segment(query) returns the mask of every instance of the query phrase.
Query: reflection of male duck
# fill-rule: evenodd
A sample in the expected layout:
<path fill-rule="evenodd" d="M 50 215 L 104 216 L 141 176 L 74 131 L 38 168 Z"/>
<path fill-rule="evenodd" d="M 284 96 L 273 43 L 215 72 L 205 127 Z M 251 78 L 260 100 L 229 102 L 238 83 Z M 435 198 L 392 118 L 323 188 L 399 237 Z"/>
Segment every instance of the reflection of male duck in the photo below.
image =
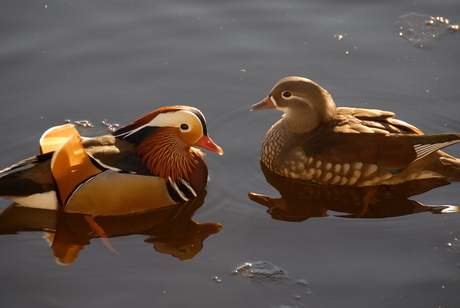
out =
<path fill-rule="evenodd" d="M 59 264 L 69 264 L 73 263 L 82 249 L 89 244 L 91 239 L 101 237 L 101 232 L 105 237 L 106 245 L 111 248 L 108 238 L 138 234 L 149 236 L 144 242 L 153 244 L 156 251 L 174 256 L 181 260 L 189 260 L 196 256 L 202 249 L 204 240 L 209 236 L 220 231 L 222 225 L 215 223 L 198 223 L 192 220 L 192 215 L 202 206 L 207 191 L 203 191 L 196 198 L 181 205 L 175 205 L 138 214 L 118 216 L 105 216 L 91 217 L 87 215 L 68 213 L 59 211 L 21 207 L 14 204 L 0 214 L 0 234 L 11 234 L 23 231 L 45 231 L 45 237 L 51 244 L 53 254 Z"/>
<path fill-rule="evenodd" d="M 0 172 L 6 172 L 20 167 L 33 166 L 30 168 L 0 176 L 0 195 L 5 196 L 26 207 L 55 208 L 62 204 L 65 211 L 97 215 L 120 215 L 138 212 L 185 202 L 192 199 L 206 187 L 208 171 L 202 152 L 192 146 L 199 146 L 223 155 L 222 150 L 209 138 L 204 117 L 198 109 L 185 106 L 172 106 L 161 108 L 146 115 L 109 135 L 91 138 L 82 138 L 71 124 L 50 128 L 40 140 L 41 155 L 24 160 Z"/>
<path fill-rule="evenodd" d="M 323 185 L 308 181 L 291 179 L 274 173 L 261 163 L 261 167 L 268 183 L 277 189 L 282 197 L 276 198 L 255 193 L 248 193 L 251 200 L 267 207 L 267 212 L 275 219 L 289 221 L 302 221 L 312 217 L 329 217 L 328 211 L 352 214 L 347 217 L 374 218 L 379 218 L 399 216 L 428 211 L 445 213 L 450 212 L 458 212 L 460 207 L 454 206 L 427 206 L 407 198 L 447 183 L 445 180 L 437 178 L 424 180 L 412 181 L 393 186 L 367 187 L 352 187 L 332 185 Z"/>

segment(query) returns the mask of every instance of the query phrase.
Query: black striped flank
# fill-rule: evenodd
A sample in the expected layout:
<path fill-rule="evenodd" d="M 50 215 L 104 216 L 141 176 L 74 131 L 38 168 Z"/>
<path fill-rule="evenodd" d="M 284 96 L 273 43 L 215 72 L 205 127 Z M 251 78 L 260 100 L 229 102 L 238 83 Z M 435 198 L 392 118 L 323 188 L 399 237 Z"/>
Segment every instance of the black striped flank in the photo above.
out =
<path fill-rule="evenodd" d="M 183 183 L 174 183 L 168 182 L 167 185 L 168 192 L 170 196 L 175 202 L 180 203 L 186 202 L 196 197 L 196 193 L 191 186 L 187 183 L 187 185 Z"/>

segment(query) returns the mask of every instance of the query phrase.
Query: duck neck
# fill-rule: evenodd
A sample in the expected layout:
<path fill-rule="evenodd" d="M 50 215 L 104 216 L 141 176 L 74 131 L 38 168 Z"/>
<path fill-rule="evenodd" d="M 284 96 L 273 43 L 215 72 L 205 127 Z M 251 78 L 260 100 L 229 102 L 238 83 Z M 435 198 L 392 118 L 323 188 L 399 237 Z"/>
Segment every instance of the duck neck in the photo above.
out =
<path fill-rule="evenodd" d="M 137 154 L 141 157 L 143 164 L 147 166 L 152 174 L 160 176 L 167 182 L 178 182 L 183 179 L 190 183 L 194 174 L 203 172 L 203 168 L 207 170 L 206 166 L 202 157 L 203 153 L 198 149 L 188 146 L 179 139 L 176 132 L 164 129 L 159 131 L 146 139 L 137 146 Z"/>
<path fill-rule="evenodd" d="M 337 108 L 331 95 L 326 90 L 317 87 L 313 95 L 303 98 L 299 98 L 287 106 L 277 108 L 284 113 L 282 122 L 291 133 L 299 134 L 311 132 L 322 124 L 335 118 L 337 114 Z"/>
<path fill-rule="evenodd" d="M 305 133 L 312 131 L 320 125 L 321 121 L 318 117 L 312 117 L 308 115 L 308 113 L 304 114 L 300 112 L 289 112 L 284 114 L 282 119 L 279 124 L 282 128 L 284 130 L 288 133 L 300 134 Z"/>

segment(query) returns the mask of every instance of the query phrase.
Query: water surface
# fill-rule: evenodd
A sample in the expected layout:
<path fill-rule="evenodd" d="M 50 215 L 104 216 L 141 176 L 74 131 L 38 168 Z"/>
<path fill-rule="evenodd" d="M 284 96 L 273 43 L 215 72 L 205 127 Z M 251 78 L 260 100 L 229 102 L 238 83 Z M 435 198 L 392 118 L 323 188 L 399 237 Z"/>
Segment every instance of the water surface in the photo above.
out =
<path fill-rule="evenodd" d="M 274 84 L 284 76 L 299 75 L 313 79 L 328 90 L 339 105 L 389 110 L 428 133 L 460 132 L 460 78 L 459 74 L 460 32 L 445 33 L 421 49 L 398 35 L 395 24 L 401 16 L 412 13 L 448 18 L 453 23 L 460 23 L 460 4 L 453 0 L 431 1 L 235 1 L 225 3 L 204 1 L 51 1 L 7 1 L 2 2 L 0 36 L 0 86 L 2 143 L 0 165 L 6 166 L 37 153 L 37 142 L 44 130 L 66 121 L 88 120 L 96 126 L 86 132 L 95 135 L 107 132 L 101 121 L 123 125 L 158 107 L 175 104 L 194 105 L 206 115 L 210 136 L 226 151 L 224 156 L 206 154 L 211 177 L 203 204 L 199 206 L 191 219 L 197 223 L 221 223 L 222 229 L 203 240 L 203 248 L 189 261 L 155 249 L 147 234 L 136 232 L 111 238 L 110 243 L 120 255 L 112 253 L 99 238 L 90 238 L 71 265 L 59 266 L 41 232 L 34 229 L 0 236 L 1 297 L 6 306 L 75 307 L 196 307 L 453 307 L 459 300 L 460 258 L 457 239 L 460 235 L 460 214 L 437 214 L 430 212 L 375 219 L 353 219 L 331 210 L 322 217 L 313 217 L 297 222 L 273 219 L 265 207 L 248 199 L 248 191 L 278 198 L 279 192 L 267 183 L 259 165 L 259 147 L 266 130 L 281 116 L 276 110 L 249 112 L 249 107 L 266 96 Z M 282 270 L 289 278 L 285 281 L 255 281 L 231 273 L 247 262 L 266 262 Z M 425 204 L 460 204 L 458 182 L 411 198 Z M 453 146 L 447 152 L 460 157 L 460 146 Z M 0 200 L 3 210 L 11 204 L 9 200 Z"/>

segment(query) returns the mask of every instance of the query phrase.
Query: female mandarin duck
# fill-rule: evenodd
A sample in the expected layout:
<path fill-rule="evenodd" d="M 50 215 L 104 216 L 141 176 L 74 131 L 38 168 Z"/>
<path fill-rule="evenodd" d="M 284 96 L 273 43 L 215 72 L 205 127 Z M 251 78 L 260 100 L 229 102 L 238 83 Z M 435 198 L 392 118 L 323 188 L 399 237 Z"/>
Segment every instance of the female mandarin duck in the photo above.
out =
<path fill-rule="evenodd" d="M 65 211 L 97 215 L 123 215 L 181 203 L 196 197 L 206 186 L 208 173 L 202 152 L 192 146 L 198 146 L 223 155 L 223 150 L 211 140 L 207 133 L 205 118 L 198 109 L 186 106 L 172 106 L 161 108 L 150 113 L 108 135 L 91 138 L 82 138 L 73 125 L 69 124 L 52 128 L 45 132 L 40 141 L 41 154 L 22 161 L 0 172 L 6 172 L 20 167 L 31 166 L 31 168 L 0 176 L 0 195 L 8 197 L 21 205 L 29 207 L 56 208 L 61 204 Z"/>
<path fill-rule="evenodd" d="M 439 150 L 447 146 L 460 142 L 460 134 L 425 135 L 416 127 L 394 118 L 395 114 L 391 112 L 371 109 L 336 107 L 332 97 L 327 91 L 309 79 L 298 77 L 288 77 L 278 81 L 266 99 L 252 106 L 251 110 L 275 108 L 285 113 L 282 119 L 272 126 L 265 136 L 261 151 L 261 161 L 270 170 L 280 175 L 294 179 L 309 180 L 317 183 L 347 186 L 367 186 L 396 185 L 414 180 L 428 180 L 433 179 L 460 180 L 460 160 Z"/>

